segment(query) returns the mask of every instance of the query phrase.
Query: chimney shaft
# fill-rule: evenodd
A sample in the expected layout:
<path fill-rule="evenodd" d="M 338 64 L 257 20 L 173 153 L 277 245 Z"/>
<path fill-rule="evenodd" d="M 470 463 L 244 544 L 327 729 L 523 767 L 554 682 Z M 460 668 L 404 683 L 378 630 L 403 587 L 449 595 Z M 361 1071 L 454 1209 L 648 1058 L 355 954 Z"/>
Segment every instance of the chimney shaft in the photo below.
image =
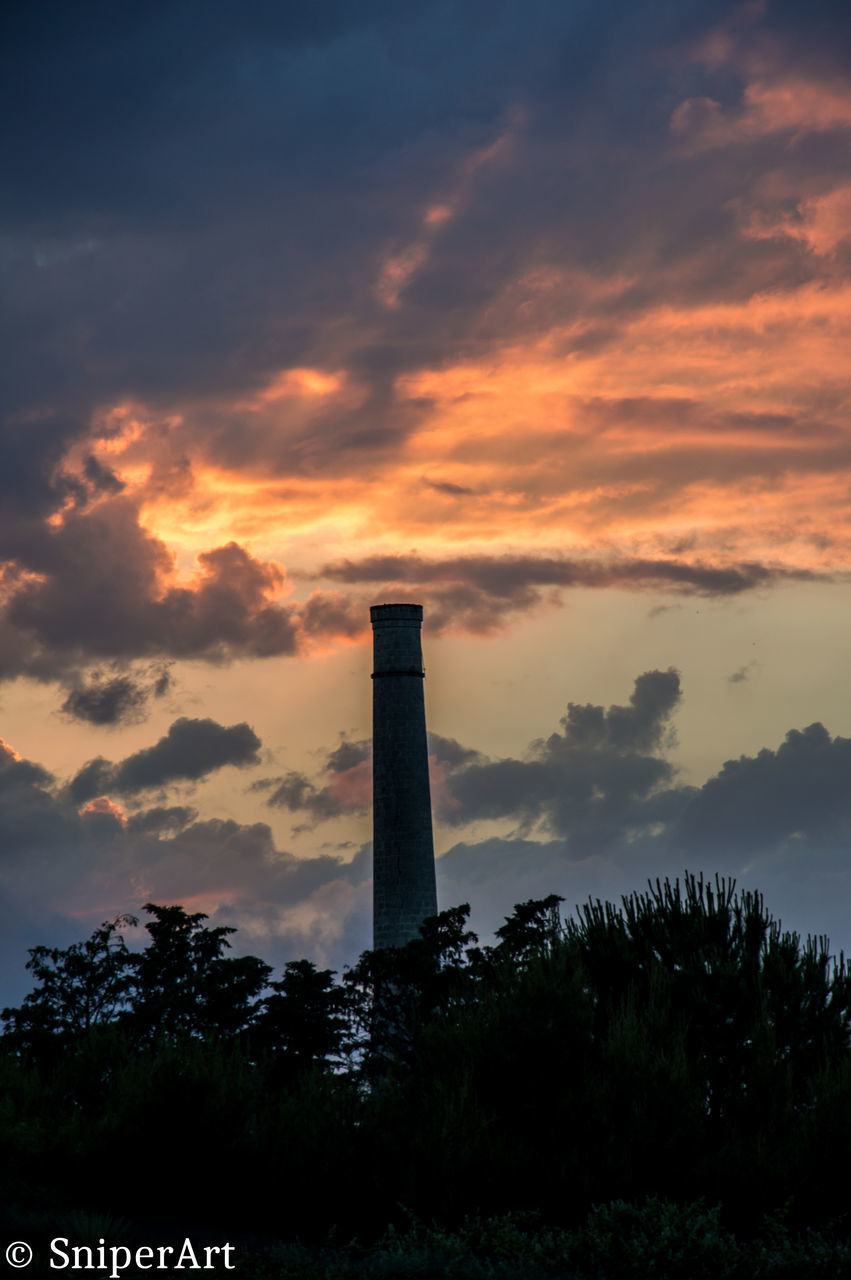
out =
<path fill-rule="evenodd" d="M 371 606 L 374 647 L 373 696 L 373 820 L 374 948 L 399 947 L 418 936 L 419 927 L 426 917 L 437 914 L 437 907 L 423 685 L 424 676 L 421 645 L 422 605 L 401 603 Z"/>

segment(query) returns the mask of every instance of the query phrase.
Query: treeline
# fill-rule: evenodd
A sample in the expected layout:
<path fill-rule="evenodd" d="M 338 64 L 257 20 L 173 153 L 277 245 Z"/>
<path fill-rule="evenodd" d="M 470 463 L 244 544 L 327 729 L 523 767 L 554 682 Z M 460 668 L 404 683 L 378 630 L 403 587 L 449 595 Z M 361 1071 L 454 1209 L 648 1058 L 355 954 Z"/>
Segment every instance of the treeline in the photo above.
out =
<path fill-rule="evenodd" d="M 742 1238 L 773 1230 L 847 1232 L 851 1138 L 851 980 L 843 960 L 831 959 L 826 938 L 803 940 L 779 927 L 758 894 L 688 876 L 613 904 L 595 902 L 563 922 L 557 896 L 520 904 L 486 948 L 467 929 L 468 907 L 457 907 L 425 922 L 419 939 L 396 951 L 366 952 L 341 980 L 303 960 L 290 963 L 277 981 L 261 959 L 227 955 L 229 929 L 206 927 L 204 914 L 149 904 L 148 946 L 132 953 L 124 939 L 127 916 L 104 925 L 86 941 L 66 949 L 36 948 L 29 955 L 34 988 L 19 1008 L 3 1010 L 0 1194 L 21 1212 L 78 1210 L 180 1227 L 215 1225 L 280 1240 L 376 1238 L 392 1223 L 433 1222 L 450 1232 L 470 1221 L 529 1213 L 543 1230 L 578 1228 L 594 1205 L 645 1202 L 720 1206 L 721 1224 Z"/>

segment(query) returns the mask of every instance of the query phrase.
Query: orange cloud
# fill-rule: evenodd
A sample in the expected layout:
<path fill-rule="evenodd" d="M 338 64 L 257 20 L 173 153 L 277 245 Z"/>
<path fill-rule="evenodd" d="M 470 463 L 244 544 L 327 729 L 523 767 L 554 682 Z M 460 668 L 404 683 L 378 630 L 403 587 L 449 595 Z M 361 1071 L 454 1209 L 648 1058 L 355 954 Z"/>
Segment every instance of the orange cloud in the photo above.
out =
<path fill-rule="evenodd" d="M 92 799 L 77 810 L 81 817 L 88 815 L 108 815 L 119 821 L 125 828 L 127 824 L 127 817 L 121 806 L 112 800 L 108 796 L 104 795 Z"/>
<path fill-rule="evenodd" d="M 318 369 L 297 367 L 283 370 L 272 378 L 263 389 L 252 398 L 236 402 L 234 407 L 239 410 L 258 411 L 280 401 L 296 398 L 322 398 L 339 395 L 346 385 L 346 375 L 344 371 L 328 373 Z"/>
<path fill-rule="evenodd" d="M 2 738 L 0 738 L 0 764 L 6 766 L 11 763 L 20 763 L 23 759 L 22 755 L 13 747 Z"/>
<path fill-rule="evenodd" d="M 809 516 L 808 537 L 845 507 L 851 456 L 848 445 L 846 353 L 851 342 L 851 284 L 810 281 L 792 289 L 765 291 L 739 301 L 660 303 L 610 318 L 607 341 L 587 346 L 582 339 L 597 324 L 593 314 L 528 340 L 496 347 L 480 359 L 404 375 L 396 383 L 399 396 L 429 405 L 420 429 L 407 444 L 409 493 L 416 477 L 442 477 L 405 517 L 400 499 L 395 511 L 403 529 L 439 522 L 457 536 L 512 539 L 516 545 L 548 539 L 569 546 L 600 537 L 646 540 L 663 531 L 700 526 L 717 529 L 730 518 L 729 508 L 754 518 L 754 485 L 760 493 L 758 509 L 771 510 L 772 544 L 777 546 L 776 505 L 794 499 L 796 514 Z M 746 535 L 735 538 L 739 552 Z"/>
<path fill-rule="evenodd" d="M 844 528 L 850 472 L 846 355 L 851 339 L 851 283 L 818 279 L 725 301 L 658 300 L 640 307 L 628 305 L 633 277 L 540 267 L 507 290 L 506 327 L 524 302 L 542 297 L 562 315 L 579 295 L 584 308 L 568 320 L 484 347 L 476 357 L 400 375 L 394 389 L 401 411 L 416 411 L 408 438 L 372 456 L 373 469 L 291 474 L 273 480 L 263 469 L 263 443 L 276 445 L 276 428 L 268 416 L 253 453 L 238 470 L 193 458 L 191 486 L 159 489 L 144 478 L 137 489 L 144 525 L 178 554 L 177 566 L 189 584 L 205 549 L 235 539 L 258 556 L 307 571 L 353 546 L 366 556 L 406 543 L 438 556 L 463 538 L 472 551 L 497 543 L 544 552 L 623 544 L 632 553 L 655 554 L 686 535 L 716 559 L 783 552 L 794 564 L 843 562 L 848 553 Z M 336 404 L 354 384 L 343 369 L 331 375 L 301 368 L 276 375 L 252 419 L 272 414 L 287 400 Z M 319 653 L 330 637 L 360 636 L 346 600 L 315 592 L 300 608 L 304 639 Z M 141 468 L 146 439 L 161 448 L 161 432 L 126 430 L 126 454 Z M 110 461 L 129 484 L 125 455 L 113 450 Z M 298 603 L 298 577 L 285 587 Z"/>
<path fill-rule="evenodd" d="M 286 590 L 299 621 L 302 650 L 316 651 L 363 634 L 361 599 L 320 591 L 304 599 L 298 575 L 353 549 L 366 556 L 405 548 L 440 557 L 463 541 L 470 552 L 499 546 L 539 554 L 620 549 L 631 555 L 663 555 L 685 538 L 713 563 L 752 555 L 783 556 L 794 566 L 844 564 L 850 554 L 845 529 L 851 480 L 846 362 L 851 336 L 851 285 L 837 273 L 718 300 L 690 296 L 685 269 L 663 268 L 642 288 L 635 273 L 593 271 L 540 263 L 508 284 L 489 310 L 499 336 L 473 347 L 469 357 L 400 374 L 395 380 L 395 405 L 408 430 L 347 469 L 347 458 L 328 455 L 315 467 L 270 474 L 269 461 L 293 432 L 334 431 L 367 393 L 341 360 L 329 371 L 310 364 L 281 370 L 252 399 L 200 406 L 160 419 L 139 406 L 121 406 L 105 419 L 91 447 L 120 477 L 140 508 L 142 522 L 177 558 L 167 577 L 197 589 L 199 560 L 209 548 L 236 541 L 258 559 L 288 566 L 297 573 L 262 587 L 269 601 Z M 848 187 L 800 200 L 800 231 L 823 250 L 838 240 Z M 245 452 L 229 466 L 206 457 L 205 414 L 214 423 L 244 425 Z M 174 459 L 192 456 L 181 473 Z"/>
<path fill-rule="evenodd" d="M 415 367 L 415 315 L 400 341 L 386 316 L 357 331 L 338 317 L 299 361 L 270 371 L 254 388 L 160 411 L 128 402 L 111 408 L 63 465 L 83 478 L 88 452 L 115 474 L 140 512 L 141 524 L 175 556 L 160 585 L 202 588 L 199 566 L 209 549 L 236 542 L 259 562 L 287 566 L 289 577 L 263 583 L 267 604 L 286 592 L 301 653 L 361 639 L 364 600 L 339 590 L 304 592 L 304 579 L 339 555 L 376 556 L 392 551 L 442 557 L 462 543 L 470 553 L 668 555 L 685 545 L 714 565 L 755 557 L 796 567 L 836 568 L 851 560 L 848 526 L 851 463 L 847 355 L 851 338 L 851 289 L 841 255 L 851 227 L 851 187 L 817 165 L 780 164 L 772 141 L 770 165 L 758 164 L 716 211 L 715 231 L 675 255 L 642 240 L 604 265 L 592 256 L 578 264 L 538 243 L 457 340 L 423 343 L 442 357 Z M 674 111 L 670 128 L 689 172 L 691 154 L 770 138 L 786 146 L 812 134 L 851 127 L 851 88 L 787 71 L 766 44 L 755 51 L 741 35 L 760 21 L 757 5 L 697 51 L 705 64 L 739 72 L 746 82 L 739 103 L 725 107 L 710 97 L 687 99 Z M 403 306 L 405 289 L 426 268 L 448 226 L 461 223 L 483 173 L 514 162 L 525 119 L 516 111 L 492 142 L 460 157 L 442 188 L 428 192 L 404 234 L 368 265 L 363 289 L 390 309 Z"/>
<path fill-rule="evenodd" d="M 813 253 L 820 256 L 829 256 L 851 238 L 851 183 L 822 195 L 809 198 L 798 203 L 793 214 L 773 214 L 754 211 L 745 228 L 745 233 L 755 239 L 787 238 L 800 241 Z"/>
<path fill-rule="evenodd" d="M 781 75 L 776 77 L 757 79 L 746 85 L 739 105 L 727 109 L 710 97 L 690 98 L 679 104 L 672 114 L 670 124 L 672 133 L 681 139 L 686 151 L 693 153 L 726 146 L 751 142 L 776 134 L 789 133 L 794 141 L 812 133 L 851 128 L 851 89 L 846 82 L 824 83 L 797 76 Z"/>

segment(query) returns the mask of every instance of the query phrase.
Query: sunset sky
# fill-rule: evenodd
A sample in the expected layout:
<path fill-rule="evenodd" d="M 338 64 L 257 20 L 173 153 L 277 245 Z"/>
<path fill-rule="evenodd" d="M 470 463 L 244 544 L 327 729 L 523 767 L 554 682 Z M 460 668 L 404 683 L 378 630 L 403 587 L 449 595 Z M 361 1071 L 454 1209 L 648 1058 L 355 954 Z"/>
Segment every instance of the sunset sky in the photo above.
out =
<path fill-rule="evenodd" d="M 440 906 L 469 901 L 483 936 L 519 901 L 557 891 L 569 910 L 589 896 L 615 898 L 665 874 L 720 873 L 761 891 L 783 924 L 851 949 L 851 359 L 851 14 L 846 3 L 602 0 L 240 0 L 135 3 L 15 3 L 2 40 L 3 160 L 1 247 L 4 370 L 0 446 L 0 1000 L 24 994 L 26 947 L 81 939 L 103 920 L 153 902 L 178 902 L 240 929 L 235 945 L 278 965 L 302 956 L 339 969 L 370 943 L 370 603 L 421 601 Z"/>

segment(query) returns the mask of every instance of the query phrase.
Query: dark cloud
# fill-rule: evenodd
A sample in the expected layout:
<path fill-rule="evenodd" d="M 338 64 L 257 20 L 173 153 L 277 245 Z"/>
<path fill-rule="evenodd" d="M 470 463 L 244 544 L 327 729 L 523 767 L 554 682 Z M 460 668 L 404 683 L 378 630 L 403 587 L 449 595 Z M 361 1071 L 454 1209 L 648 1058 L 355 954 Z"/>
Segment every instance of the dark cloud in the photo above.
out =
<path fill-rule="evenodd" d="M 49 894 L 49 885 L 54 885 L 62 873 L 62 867 L 53 868 L 53 860 L 71 840 L 71 831 L 77 828 L 77 813 L 55 800 L 54 779 L 41 765 L 18 757 L 6 743 L 0 746 L 0 858 L 2 862 L 0 889 L 7 874 L 24 878 L 34 895 L 41 890 Z"/>
<path fill-rule="evenodd" d="M 599 751 L 608 748 L 621 752 L 644 752 L 672 743 L 672 732 L 669 721 L 681 697 L 679 673 L 670 667 L 667 671 L 649 671 L 636 678 L 629 706 L 610 706 L 607 712 L 600 706 L 569 703 L 567 715 L 560 720 L 565 731 L 561 741 L 556 734 L 547 741 L 547 750 L 556 751 L 583 748 Z"/>
<path fill-rule="evenodd" d="M 11 328 L 13 367 L 20 399 L 38 395 L 32 335 L 39 339 L 43 395 L 83 396 L 90 385 L 97 399 L 249 386 L 271 369 L 303 360 L 331 308 L 357 292 L 368 314 L 375 259 L 398 217 L 417 210 L 423 187 L 470 147 L 487 141 L 504 103 L 498 79 L 480 79 L 464 54 L 484 12 L 477 4 L 451 22 L 462 33 L 454 68 L 436 51 L 431 5 L 407 18 L 385 3 L 329 7 L 320 21 L 303 24 L 280 17 L 281 6 L 253 4 L 229 13 L 190 3 L 146 9 L 143 17 L 110 22 L 101 4 L 83 3 L 75 26 L 51 15 L 32 28 L 18 23 L 0 79 L 5 118 L 17 121 L 3 141 L 10 167 L 6 215 L 12 234 L 9 279 L 12 304 L 31 320 L 27 335 Z M 224 454 L 239 450 L 235 425 L 210 443 Z"/>
<path fill-rule="evenodd" d="M 125 486 L 112 470 L 105 466 L 93 455 L 89 454 L 85 459 L 83 473 L 95 493 L 116 494 L 122 492 Z"/>
<path fill-rule="evenodd" d="M 283 777 L 262 779 L 252 785 L 254 791 L 272 791 L 267 800 L 268 805 L 307 815 L 308 822 L 296 830 L 309 829 L 318 823 L 328 821 L 345 815 L 365 813 L 371 804 L 371 742 L 367 740 L 350 740 L 344 737 L 338 746 L 326 754 L 319 776 L 315 781 L 298 771 L 292 771 Z"/>
<path fill-rule="evenodd" d="M 189 658 L 224 664 L 234 659 L 294 655 L 318 638 L 357 636 L 369 626 L 366 604 L 334 592 L 315 591 L 301 605 L 277 603 L 285 575 L 276 563 L 259 560 L 235 542 L 200 553 L 194 581 L 174 582 L 174 557 L 163 542 L 140 526 L 136 502 L 121 494 L 86 507 L 66 509 L 60 524 L 20 526 L 16 558 L 0 570 L 4 601 L 0 609 L 0 679 L 24 675 L 71 684 L 63 709 L 67 714 L 99 724 L 114 723 L 141 713 L 148 696 L 161 696 L 169 688 L 168 662 Z M 87 685 L 83 673 L 97 661 L 120 666 L 147 658 L 155 661 L 136 676 L 93 674 Z"/>
<path fill-rule="evenodd" d="M 428 749 L 429 755 L 434 757 L 438 764 L 453 767 L 485 759 L 480 753 L 474 749 L 465 747 L 454 739 L 441 736 L 432 732 L 428 732 Z"/>
<path fill-rule="evenodd" d="M 495 596 L 508 596 L 529 586 L 596 587 L 621 586 L 666 586 L 706 595 L 732 595 L 787 578 L 807 580 L 814 576 L 811 572 L 780 569 L 752 562 L 722 567 L 661 559 L 614 559 L 602 562 L 542 556 L 461 557 L 430 561 L 416 556 L 387 555 L 326 564 L 315 576 L 352 583 L 415 582 L 424 584 L 455 581 L 471 584 Z"/>
<path fill-rule="evenodd" d="M 81 767 L 67 786 L 70 800 L 75 803 L 82 804 L 115 788 L 116 776 L 116 766 L 103 757 L 97 757 Z"/>
<path fill-rule="evenodd" d="M 346 811 L 342 803 L 329 786 L 316 787 L 305 774 L 296 771 L 292 771 L 282 778 L 275 780 L 276 784 L 267 802 L 270 806 L 282 808 L 292 812 L 303 812 L 309 815 L 313 822 L 320 822 L 341 816 Z"/>
<path fill-rule="evenodd" d="M 326 767 L 329 772 L 336 773 L 346 772 L 370 758 L 371 752 L 371 740 L 357 740 L 343 739 L 338 747 L 328 754 Z"/>
<path fill-rule="evenodd" d="M 368 885 L 364 885 L 363 858 L 351 866 L 331 854 L 299 859 L 277 847 L 268 826 L 217 820 L 199 821 L 195 811 L 185 806 L 141 810 L 127 819 L 115 805 L 92 803 L 83 808 L 37 764 L 20 759 L 4 744 L 0 748 L 0 915 L 4 926 L 0 940 L 5 1002 L 18 1000 L 32 984 L 24 969 L 27 948 L 40 943 L 63 946 L 78 940 L 104 919 L 125 911 L 138 912 L 145 901 L 176 902 L 210 913 L 213 924 L 235 924 L 242 930 L 235 940 L 237 950 L 258 952 L 277 966 L 304 955 L 339 968 L 368 944 Z"/>
<path fill-rule="evenodd" d="M 628 15 L 611 2 L 565 6 L 555 0 L 499 4 L 323 4 L 321 18 L 297 22 L 261 0 L 236 9 L 188 1 L 111 21 L 102 4 L 86 0 L 71 24 L 54 4 L 36 4 L 37 22 L 16 21 L 0 80 L 7 131 L 8 298 L 30 324 L 9 327 L 16 401 L 189 397 L 194 393 L 257 386 L 267 374 L 334 346 L 327 317 L 346 316 L 345 337 L 361 330 L 354 357 L 373 391 L 366 413 L 324 426 L 324 465 L 335 465 L 334 443 L 371 450 L 398 438 L 399 406 L 386 396 L 390 373 L 443 356 L 450 344 L 471 343 L 474 318 L 487 334 L 488 303 L 543 258 L 612 264 L 661 244 L 682 255 L 702 209 L 703 235 L 713 234 L 704 181 L 688 196 L 694 174 L 671 174 L 663 159 L 668 116 L 680 100 L 706 91 L 706 70 L 687 57 L 697 42 L 740 6 L 708 0 L 681 8 L 638 4 Z M 373 286 L 382 255 L 420 226 L 423 207 L 457 184 L 471 155 L 503 133 L 518 103 L 530 145 L 465 184 L 464 216 L 445 225 L 393 317 L 376 304 Z M 246 453 L 244 423 L 234 421 L 209 433 L 209 452 L 234 461 Z M 632 212 L 629 237 L 618 221 L 624 208 Z M 723 210 L 726 190 L 709 207 Z M 837 42 L 821 41 L 827 57 Z"/>
<path fill-rule="evenodd" d="M 84 431 L 86 424 L 71 412 L 64 414 L 42 409 L 36 412 L 29 402 L 27 415 L 8 412 L 0 421 L 0 507 L 4 514 L 3 553 L 10 558 L 16 557 L 19 542 L 25 539 L 42 518 L 52 512 L 61 496 L 61 486 L 54 484 L 54 476 L 69 445 L 77 435 Z M 0 414 L 4 410 L 0 401 Z"/>
<path fill-rule="evenodd" d="M 559 892 L 569 908 L 589 895 L 615 898 L 658 876 L 682 874 L 684 869 L 736 876 L 743 887 L 763 890 L 772 909 L 799 932 L 829 932 L 835 949 L 848 948 L 849 933 L 842 904 L 851 888 L 851 800 L 847 783 L 851 762 L 851 739 L 831 736 L 821 723 L 789 732 L 780 747 L 730 761 L 700 787 L 680 785 L 662 759 L 621 746 L 615 758 L 607 726 L 620 718 L 596 706 L 590 719 L 603 731 L 576 736 L 572 728 L 586 719 L 569 713 L 562 721 L 565 732 L 533 745 L 531 760 L 490 761 L 474 770 L 449 771 L 448 786 L 461 805 L 441 814 L 443 821 L 460 826 L 482 817 L 503 819 L 520 829 L 512 835 L 478 840 L 468 835 L 437 860 L 441 901 L 473 901 L 477 926 L 489 928 L 521 898 Z M 671 693 L 660 688 L 647 724 L 655 727 L 632 742 L 657 743 Z M 522 832 L 536 819 L 540 824 L 534 839 Z"/>
<path fill-rule="evenodd" d="M 172 686 L 173 680 L 171 673 L 168 667 L 161 668 L 152 685 L 151 691 L 156 698 L 163 697 L 169 690 Z"/>
<path fill-rule="evenodd" d="M 671 741 L 671 719 L 681 697 L 677 672 L 653 672 L 638 677 L 629 706 L 569 705 L 561 731 L 532 744 L 527 759 L 480 760 L 447 768 L 446 780 L 451 799 L 439 816 L 454 828 L 482 819 L 504 819 L 527 831 L 539 823 L 539 835 L 561 841 L 571 860 L 603 855 L 617 859 L 650 856 L 680 859 L 722 860 L 727 865 L 771 853 L 791 857 L 796 849 L 838 848 L 851 832 L 851 793 L 846 785 L 851 765 L 851 740 L 831 736 L 821 723 L 790 732 L 778 750 L 763 749 L 758 755 L 729 761 L 699 789 L 676 783 L 675 771 L 660 753 Z"/>
<path fill-rule="evenodd" d="M 166 735 L 153 746 L 139 751 L 116 764 L 100 758 L 88 762 L 69 783 L 69 796 L 74 802 L 81 803 L 106 792 L 127 795 L 181 781 L 197 781 L 228 764 L 243 767 L 259 763 L 260 740 L 247 723 L 225 727 L 210 719 L 191 719 L 182 717 L 171 725 Z"/>
<path fill-rule="evenodd" d="M 169 807 L 156 807 L 138 812 L 128 817 L 127 826 L 129 832 L 162 836 L 176 833 L 184 829 L 198 818 L 198 811 L 188 806 L 171 806 Z"/>
<path fill-rule="evenodd" d="M 683 799 L 671 786 L 676 771 L 658 752 L 672 741 L 671 719 L 681 696 L 677 671 L 650 671 L 637 678 L 628 706 L 614 705 L 608 708 L 570 703 L 561 723 L 563 730 L 531 744 L 527 759 L 462 760 L 446 769 L 447 797 L 439 816 L 452 827 L 483 819 L 508 819 L 526 833 L 538 824 L 550 834 L 580 839 L 587 854 L 600 852 L 669 818 Z"/>
<path fill-rule="evenodd" d="M 660 590 L 711 597 L 732 596 L 788 580 L 811 580 L 818 576 L 810 571 L 745 562 L 722 567 L 671 559 L 574 559 L 552 556 L 466 556 L 432 560 L 417 556 L 386 555 L 327 563 L 314 576 L 354 585 L 373 584 L 377 593 L 390 595 L 403 589 L 428 602 L 430 627 L 464 626 L 473 630 L 486 630 L 500 625 L 511 614 L 534 607 L 557 592 L 574 588 L 621 588 L 637 590 Z"/>
<path fill-rule="evenodd" d="M 451 496 L 470 496 L 476 492 L 471 488 L 447 481 L 438 481 L 424 480 L 423 482 L 426 487 L 435 491 L 441 493 Z"/>
<path fill-rule="evenodd" d="M 105 678 L 99 673 L 95 673 L 89 684 L 72 688 L 61 708 L 71 718 L 101 726 L 134 723 L 144 719 L 149 698 L 152 694 L 158 697 L 163 695 L 170 686 L 170 677 L 167 670 L 162 670 L 150 684 L 145 684 L 127 675 Z"/>
<path fill-rule="evenodd" d="M 306 822 L 295 830 L 310 829 L 317 824 L 352 815 L 363 815 L 369 811 L 372 799 L 371 740 L 351 740 L 344 737 L 338 747 L 326 753 L 317 775 L 311 778 L 301 771 L 292 771 L 283 777 L 262 779 L 252 784 L 251 789 L 259 792 L 270 791 L 267 802 L 270 806 L 305 815 Z M 487 763 L 486 756 L 453 740 L 430 732 L 428 738 L 429 757 L 439 770 Z"/>
<path fill-rule="evenodd" d="M 236 656 L 262 657 L 296 651 L 296 624 L 292 610 L 273 603 L 283 579 L 277 566 L 259 561 L 234 542 L 199 555 L 199 577 L 192 586 L 169 585 L 174 560 L 162 542 L 140 527 L 135 503 L 120 495 L 85 511 L 67 511 L 61 526 L 34 529 L 17 557 L 23 573 L 8 595 L 5 617 L 5 644 L 0 626 L 0 672 L 7 676 L 22 673 L 53 679 L 99 658 L 198 657 L 221 662 Z M 69 710 L 92 703 L 73 699 Z"/>
<path fill-rule="evenodd" d="M 53 780 L 52 775 L 40 765 L 20 758 L 9 745 L 0 738 L 0 787 L 4 790 L 16 790 L 22 788 L 39 788 L 50 785 Z"/>
<path fill-rule="evenodd" d="M 332 593 L 317 591 L 306 601 L 299 614 L 300 625 L 308 636 L 334 635 L 351 637 L 362 633 L 367 625 L 368 616 L 363 605 L 341 593 Z"/>
<path fill-rule="evenodd" d="M 734 848 L 749 852 L 756 858 L 767 850 L 793 849 L 796 842 L 809 848 L 820 842 L 831 848 L 846 840 L 851 830 L 851 739 L 831 736 L 822 723 L 815 723 L 803 730 L 790 730 L 777 751 L 765 748 L 754 757 L 743 756 L 726 762 L 719 774 L 707 781 L 691 801 L 676 824 L 675 838 L 700 855 L 716 849 Z"/>

